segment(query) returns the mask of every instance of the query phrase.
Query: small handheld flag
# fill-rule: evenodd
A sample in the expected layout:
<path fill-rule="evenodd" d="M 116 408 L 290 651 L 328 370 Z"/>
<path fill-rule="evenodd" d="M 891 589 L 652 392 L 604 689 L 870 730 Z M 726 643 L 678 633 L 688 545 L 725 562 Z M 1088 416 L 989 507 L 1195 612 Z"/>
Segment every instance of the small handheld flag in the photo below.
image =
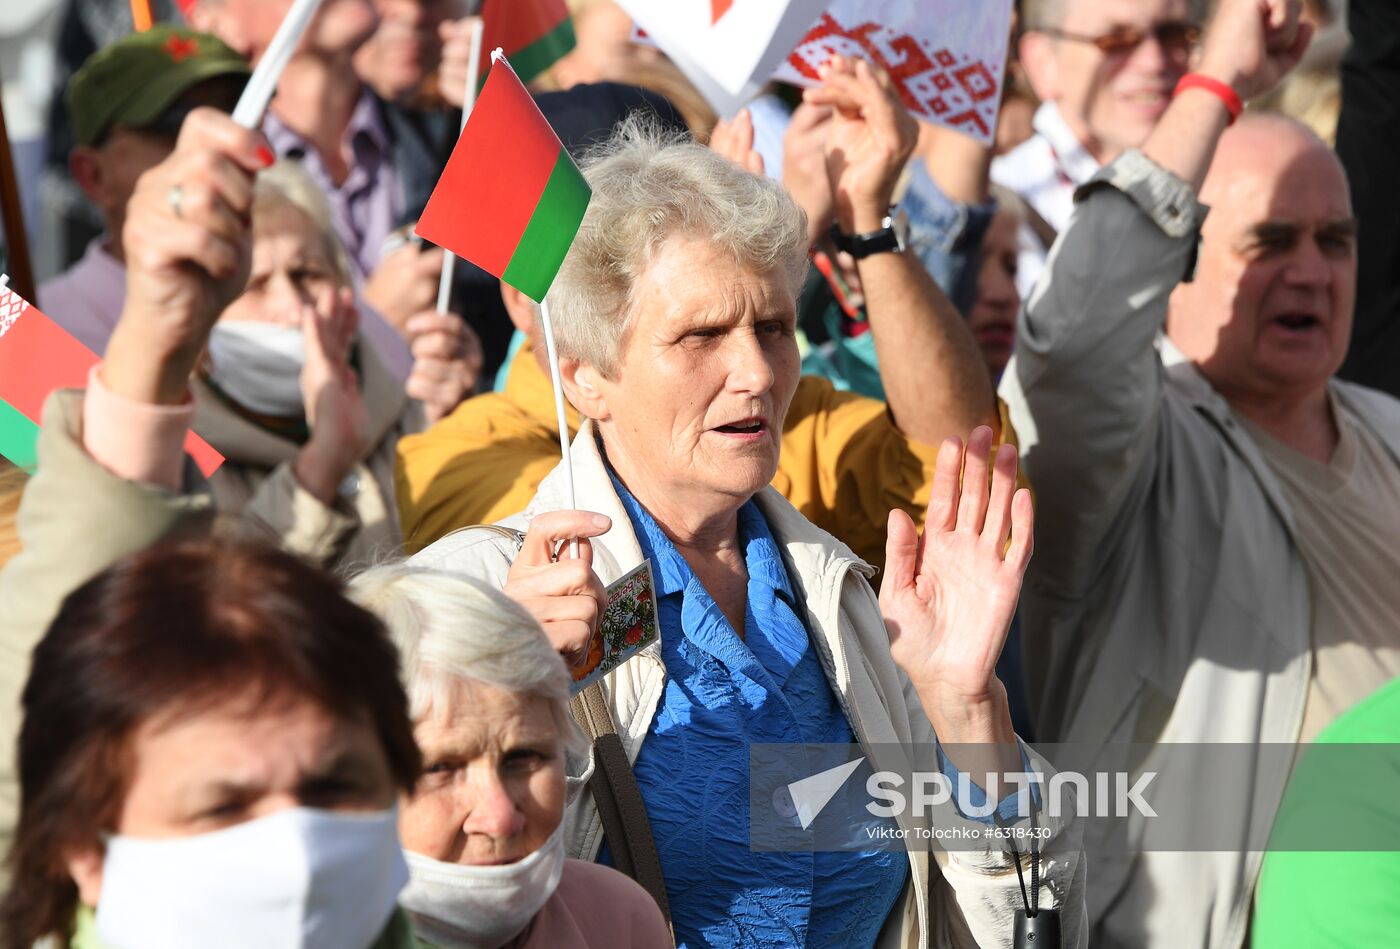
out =
<path fill-rule="evenodd" d="M 530 82 L 574 48 L 576 41 L 573 25 L 565 0 L 485 0 L 482 10 L 486 49 L 502 49 L 503 55 L 509 58 L 522 82 Z"/>
<path fill-rule="evenodd" d="M 493 68 L 445 168 L 417 224 L 418 235 L 470 261 L 539 302 L 543 300 L 581 224 L 591 193 L 582 175 L 499 48 L 492 53 Z"/>
<path fill-rule="evenodd" d="M 44 402 L 54 389 L 86 387 L 90 370 L 99 362 L 99 357 L 8 287 L 8 277 L 0 274 L 0 453 L 19 467 L 32 470 L 37 460 L 35 450 Z M 189 432 L 184 447 L 207 478 L 225 461 L 217 451 L 195 433 Z"/>
<path fill-rule="evenodd" d="M 567 421 L 552 322 L 544 299 L 582 222 L 591 194 L 588 184 L 499 48 L 491 53 L 493 67 L 448 162 L 416 226 L 417 234 L 486 270 L 541 304 L 541 320 L 548 355 L 570 508 L 577 508 Z M 571 550 L 577 557 L 577 540 L 572 541 Z"/>

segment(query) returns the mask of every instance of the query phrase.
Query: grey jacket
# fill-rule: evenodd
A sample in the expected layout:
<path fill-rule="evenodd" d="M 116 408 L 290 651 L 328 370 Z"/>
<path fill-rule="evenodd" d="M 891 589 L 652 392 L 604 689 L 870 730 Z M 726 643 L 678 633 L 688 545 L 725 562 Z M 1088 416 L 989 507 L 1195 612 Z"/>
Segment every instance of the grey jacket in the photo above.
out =
<path fill-rule="evenodd" d="M 1152 761 L 1126 761 L 1126 742 L 1292 743 L 1298 740 L 1310 674 L 1311 615 L 1307 576 L 1293 537 L 1292 512 L 1266 463 L 1222 396 L 1161 336 L 1170 294 L 1186 272 L 1206 212 L 1187 185 L 1135 152 L 1127 152 L 1083 187 L 1074 217 L 1052 251 L 1048 271 L 1022 312 L 1015 357 L 1001 384 L 1037 496 L 1036 547 L 1022 598 L 1027 677 L 1035 723 L 1041 738 L 1103 746 L 1099 766 L 1146 770 Z M 1219 851 L 1115 856 L 1086 830 L 1086 847 L 1093 863 L 1089 894 L 1091 945 L 1235 948 L 1244 944 L 1262 854 L 1244 842 L 1264 839 L 1289 771 L 1282 755 L 1259 761 L 1250 787 L 1231 787 L 1235 838 L 1221 840 Z M 1336 381 L 1332 391 L 1400 458 L 1400 403 L 1381 393 Z M 1201 809 L 1220 806 L 1202 793 Z"/>

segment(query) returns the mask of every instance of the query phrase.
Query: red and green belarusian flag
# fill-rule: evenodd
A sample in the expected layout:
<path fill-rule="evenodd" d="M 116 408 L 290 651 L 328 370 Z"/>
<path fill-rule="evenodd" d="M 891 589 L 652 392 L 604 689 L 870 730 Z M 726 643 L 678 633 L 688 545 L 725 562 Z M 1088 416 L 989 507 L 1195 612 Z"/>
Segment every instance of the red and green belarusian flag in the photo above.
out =
<path fill-rule="evenodd" d="M 85 388 L 90 370 L 99 362 L 99 357 L 7 286 L 5 277 L 0 277 L 0 452 L 18 467 L 32 469 L 37 461 L 35 450 L 44 402 L 56 388 Z M 207 477 L 223 463 L 223 457 L 200 437 L 190 431 L 184 447 Z"/>
<path fill-rule="evenodd" d="M 499 48 L 511 61 L 522 82 L 529 82 L 574 48 L 576 40 L 573 26 L 565 0 L 485 0 L 482 10 L 483 30 L 483 48 L 489 50 Z M 482 72 L 484 76 L 490 64 L 485 62 Z"/>
<path fill-rule="evenodd" d="M 417 224 L 416 234 L 479 266 L 539 302 L 543 300 L 581 224 L 592 190 L 510 65 L 497 48 L 492 54 L 493 68 L 445 168 Z"/>

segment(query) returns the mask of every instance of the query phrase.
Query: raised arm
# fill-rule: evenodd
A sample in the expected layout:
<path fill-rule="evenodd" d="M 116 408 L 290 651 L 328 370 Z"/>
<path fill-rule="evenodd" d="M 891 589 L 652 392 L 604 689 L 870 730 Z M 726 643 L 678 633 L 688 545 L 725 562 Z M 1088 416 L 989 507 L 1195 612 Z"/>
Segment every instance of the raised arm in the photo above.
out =
<path fill-rule="evenodd" d="M 86 401 L 77 393 L 55 393 L 46 406 L 40 438 L 40 466 L 28 484 L 16 526 L 24 547 L 0 573 L 0 822 L 11 821 L 16 797 L 13 745 L 17 733 L 19 700 L 33 649 L 68 594 L 123 555 L 172 534 L 207 529 L 213 509 L 207 497 L 192 494 L 197 472 L 181 480 L 182 444 L 192 415 L 186 382 L 214 320 L 246 280 L 248 253 L 246 222 L 254 170 L 272 161 L 262 136 L 239 128 L 218 112 L 198 110 L 189 115 L 173 156 L 141 178 L 129 208 L 124 236 L 129 270 L 127 302 L 106 360 L 93 374 Z"/>
<path fill-rule="evenodd" d="M 1081 189 L 1075 215 L 1054 246 L 1046 272 L 1022 310 L 1016 352 L 1000 388 L 1020 440 L 1025 468 L 1037 491 L 1038 576 L 1069 596 L 1083 591 L 1107 549 L 1103 539 L 1132 492 L 1146 484 L 1144 472 L 1153 467 L 1163 403 L 1161 366 L 1154 345 L 1164 325 L 1169 296 L 1187 272 L 1206 211 L 1196 196 L 1230 116 L 1223 99 L 1210 91 L 1190 89 L 1177 96 L 1140 152 L 1128 151 Z M 1272 87 L 1300 57 L 1309 33 L 1297 24 L 1297 4 L 1284 0 L 1223 0 L 1208 35 L 1199 71 L 1247 99 Z"/>
<path fill-rule="evenodd" d="M 960 315 L 914 253 L 875 253 L 859 261 L 859 272 L 887 402 L 899 429 L 910 439 L 933 446 L 949 435 L 965 437 L 977 424 L 999 424 L 992 381 L 975 342 Z M 835 216 L 844 234 L 858 234 L 879 230 L 892 202 L 898 180 L 914 148 L 918 131 L 887 75 L 863 61 L 836 57 L 823 71 L 823 85 L 805 93 L 807 102 L 834 108 L 826 149 L 828 173 L 835 201 Z"/>

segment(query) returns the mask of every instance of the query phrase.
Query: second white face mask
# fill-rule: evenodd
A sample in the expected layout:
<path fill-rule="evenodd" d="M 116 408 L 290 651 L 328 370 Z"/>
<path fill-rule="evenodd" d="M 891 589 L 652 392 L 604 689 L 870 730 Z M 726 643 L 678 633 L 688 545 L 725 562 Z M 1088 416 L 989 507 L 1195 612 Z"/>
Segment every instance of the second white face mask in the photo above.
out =
<path fill-rule="evenodd" d="M 563 820 L 553 834 L 538 850 L 513 864 L 474 866 L 445 863 L 413 852 L 405 852 L 411 878 L 399 901 L 412 918 L 416 932 L 429 942 L 444 949 L 497 949 L 521 933 L 556 891 L 564 869 Z"/>
<path fill-rule="evenodd" d="M 397 834 L 397 808 L 364 814 L 291 807 L 226 829 L 189 837 L 155 839 L 114 836 L 107 843 L 96 921 L 97 936 L 109 949 L 247 949 L 367 949 L 386 927 L 408 875 Z"/>
<path fill-rule="evenodd" d="M 248 410 L 265 415 L 292 417 L 304 413 L 300 378 L 305 362 L 305 340 L 300 328 L 264 323 L 237 321 L 219 321 L 213 328 L 209 339 L 210 377 L 221 392 Z"/>

